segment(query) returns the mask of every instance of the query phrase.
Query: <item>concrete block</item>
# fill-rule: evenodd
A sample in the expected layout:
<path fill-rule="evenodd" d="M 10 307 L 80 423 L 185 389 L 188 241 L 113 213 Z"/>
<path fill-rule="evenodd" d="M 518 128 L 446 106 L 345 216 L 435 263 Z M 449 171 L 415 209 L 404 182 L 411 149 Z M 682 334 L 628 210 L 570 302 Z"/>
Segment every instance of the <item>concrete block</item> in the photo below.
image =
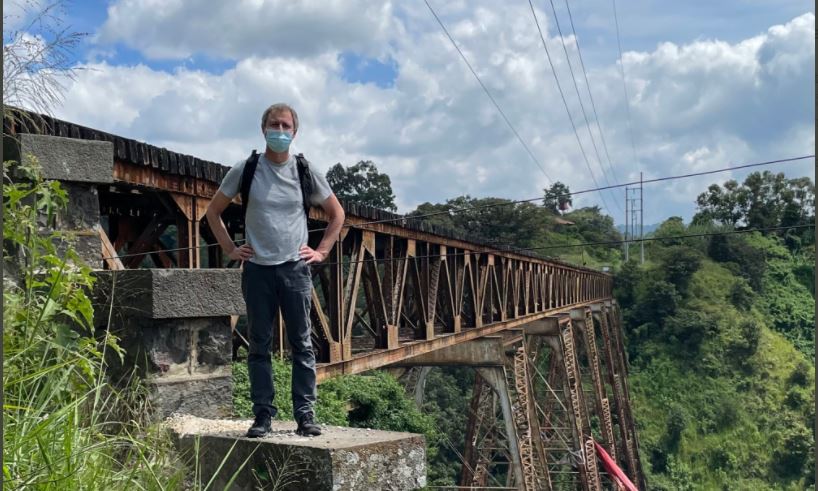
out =
<path fill-rule="evenodd" d="M 19 139 L 19 151 L 23 156 L 30 154 L 37 158 L 43 171 L 43 176 L 47 179 L 66 181 L 98 183 L 113 183 L 114 145 L 110 142 L 74 139 L 70 138 L 31 134 L 20 134 Z"/>
<path fill-rule="evenodd" d="M 182 413 L 189 414 L 204 418 L 225 418 L 233 415 L 233 405 L 232 398 L 233 384 L 229 366 L 215 374 L 207 376 L 179 377 L 154 379 L 148 383 L 154 419 L 159 420 L 169 417 L 175 413 Z"/>
<path fill-rule="evenodd" d="M 68 205 L 66 209 L 60 211 L 57 216 L 56 230 L 92 230 L 100 224 L 100 209 L 99 196 L 97 186 L 93 184 L 66 182 L 62 182 L 61 185 L 68 195 Z"/>
<path fill-rule="evenodd" d="M 108 374 L 112 382 L 117 383 L 135 374 L 148 383 L 154 417 L 164 417 L 179 411 L 207 417 L 224 417 L 232 414 L 232 384 L 231 369 L 232 343 L 230 315 L 244 312 L 240 283 L 240 272 L 236 270 L 152 270 L 97 271 L 94 296 L 95 324 L 99 330 L 108 328 L 118 339 L 124 354 L 122 361 L 117 354 L 111 353 L 108 360 Z"/>
<path fill-rule="evenodd" d="M 102 268 L 102 248 L 101 241 L 96 231 L 90 230 L 75 231 L 69 230 L 61 230 L 64 234 L 61 238 L 52 240 L 59 256 L 64 257 L 65 253 L 69 246 L 76 252 L 79 258 L 91 268 Z"/>
<path fill-rule="evenodd" d="M 426 485 L 426 463 L 425 440 L 422 435 L 355 428 L 323 427 L 323 435 L 316 437 L 301 437 L 295 434 L 295 422 L 273 421 L 273 434 L 261 439 L 250 439 L 243 436 L 252 421 L 210 420 L 187 416 L 175 415 L 166 422 L 179 450 L 189 459 L 194 458 L 194 442 L 199 439 L 198 465 L 202 472 L 203 482 L 208 482 L 221 466 L 221 471 L 216 475 L 212 486 L 216 489 L 224 489 L 228 481 L 236 474 L 232 489 L 268 489 L 324 491 L 359 490 L 402 490 L 417 489 Z"/>
<path fill-rule="evenodd" d="M 142 376 L 172 377 L 182 375 L 209 374 L 217 367 L 231 365 L 232 341 L 229 316 L 193 318 L 187 319 L 148 319 L 141 317 L 126 317 L 119 313 L 111 316 L 110 328 L 112 333 L 121 339 L 119 344 L 125 352 L 125 366 L 138 369 L 137 373 Z"/>
<path fill-rule="evenodd" d="M 129 366 L 140 366 L 140 374 L 161 377 L 174 377 L 182 375 L 212 374 L 217 368 L 232 365 L 232 343 L 230 318 L 226 316 L 187 319 L 153 320 L 127 323 L 126 331 L 119 334 L 121 340 L 120 345 L 126 349 Z"/>
<path fill-rule="evenodd" d="M 164 418 L 178 411 L 203 417 L 227 417 L 233 414 L 232 392 L 231 331 L 229 316 L 182 319 L 149 319 L 138 317 L 118 319 L 112 318 L 111 331 L 118 339 L 123 352 L 123 359 L 111 352 L 108 358 L 108 375 L 113 382 L 128 381 L 134 374 L 146 382 L 151 402 L 152 414 L 156 419 Z"/>
<path fill-rule="evenodd" d="M 154 319 L 208 317 L 241 315 L 246 312 L 241 290 L 241 272 L 236 269 L 143 269 L 139 270 L 109 271 L 94 272 L 98 276 L 97 301 L 100 306 L 110 306 L 112 285 L 118 285 L 113 295 L 114 310 L 125 312 L 130 316 L 139 316 Z"/>

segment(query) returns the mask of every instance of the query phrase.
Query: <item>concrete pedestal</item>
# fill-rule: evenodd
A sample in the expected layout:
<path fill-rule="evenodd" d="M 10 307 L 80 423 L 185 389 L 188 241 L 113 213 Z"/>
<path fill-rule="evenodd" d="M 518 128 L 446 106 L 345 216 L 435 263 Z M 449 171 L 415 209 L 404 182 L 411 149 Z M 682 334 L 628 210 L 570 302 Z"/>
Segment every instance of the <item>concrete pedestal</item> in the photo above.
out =
<path fill-rule="evenodd" d="M 211 420 L 187 416 L 174 416 L 166 422 L 179 449 L 193 466 L 198 448 L 198 467 L 202 473 L 202 482 L 207 483 L 215 474 L 212 489 L 224 489 L 230 480 L 234 479 L 231 489 L 268 489 L 324 491 L 359 490 L 408 490 L 423 487 L 426 483 L 425 439 L 422 435 L 355 428 L 322 427 L 323 435 L 316 437 L 301 437 L 295 434 L 296 423 L 273 421 L 273 433 L 262 439 L 251 439 L 243 436 L 253 421 Z"/>
<path fill-rule="evenodd" d="M 97 271 L 95 313 L 98 330 L 110 326 L 111 332 L 117 336 L 125 352 L 124 363 L 112 356 L 110 373 L 114 379 L 130 376 L 133 371 L 148 383 L 155 416 L 161 419 L 177 411 L 204 417 L 229 417 L 232 413 L 231 337 L 230 316 L 244 313 L 239 270 L 147 269 L 143 270 Z"/>

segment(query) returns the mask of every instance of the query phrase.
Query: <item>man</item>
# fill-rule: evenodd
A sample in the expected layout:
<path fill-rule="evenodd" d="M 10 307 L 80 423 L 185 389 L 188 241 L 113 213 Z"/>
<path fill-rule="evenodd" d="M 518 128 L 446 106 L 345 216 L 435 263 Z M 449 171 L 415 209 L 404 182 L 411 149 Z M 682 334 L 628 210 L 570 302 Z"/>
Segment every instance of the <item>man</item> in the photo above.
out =
<path fill-rule="evenodd" d="M 262 437 L 270 431 L 272 418 L 276 416 L 271 358 L 273 321 L 280 307 L 282 313 L 293 358 L 292 393 L 294 414 L 298 435 L 313 436 L 322 434 L 314 419 L 314 406 L 316 399 L 315 355 L 312 349 L 310 319 L 312 281 L 309 264 L 324 261 L 338 236 L 345 218 L 343 209 L 323 176 L 312 168 L 312 193 L 309 204 L 322 206 L 330 220 L 318 248 L 312 249 L 307 244 L 308 230 L 296 158 L 289 153 L 289 147 L 298 130 L 298 117 L 296 112 L 287 104 L 274 104 L 264 111 L 261 122 L 261 129 L 266 141 L 265 153 L 259 155 L 246 206 L 245 231 L 246 242 L 238 247 L 230 238 L 221 217 L 223 211 L 241 190 L 242 173 L 247 162 L 238 163 L 225 176 L 206 213 L 208 222 L 221 247 L 231 259 L 244 261 L 242 289 L 247 309 L 249 340 L 248 369 L 255 421 L 247 433 L 247 437 Z"/>

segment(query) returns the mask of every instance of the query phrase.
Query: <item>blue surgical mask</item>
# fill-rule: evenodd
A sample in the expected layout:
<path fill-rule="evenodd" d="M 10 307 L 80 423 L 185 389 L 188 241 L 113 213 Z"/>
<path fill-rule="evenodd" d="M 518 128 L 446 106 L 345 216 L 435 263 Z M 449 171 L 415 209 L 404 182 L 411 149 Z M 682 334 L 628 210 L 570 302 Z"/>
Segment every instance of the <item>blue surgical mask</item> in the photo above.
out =
<path fill-rule="evenodd" d="M 273 152 L 281 153 L 287 151 L 292 141 L 292 136 L 287 132 L 270 129 L 265 132 L 265 137 L 267 145 Z"/>

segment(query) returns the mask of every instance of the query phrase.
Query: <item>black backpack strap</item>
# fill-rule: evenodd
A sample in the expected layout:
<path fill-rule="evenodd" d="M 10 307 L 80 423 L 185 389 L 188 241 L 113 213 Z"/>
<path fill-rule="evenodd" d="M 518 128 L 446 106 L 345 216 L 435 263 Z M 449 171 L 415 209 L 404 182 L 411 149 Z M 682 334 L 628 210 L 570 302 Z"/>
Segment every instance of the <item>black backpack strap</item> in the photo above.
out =
<path fill-rule="evenodd" d="M 260 156 L 254 149 L 248 158 L 245 163 L 242 174 L 240 191 L 242 206 L 242 224 L 245 224 L 247 210 L 249 199 L 249 195 L 250 189 Z"/>
<path fill-rule="evenodd" d="M 304 210 L 308 219 L 309 217 L 309 212 L 311 205 L 311 198 L 313 191 L 313 183 L 308 161 L 303 154 L 297 154 L 296 157 L 297 167 L 301 190 Z"/>

